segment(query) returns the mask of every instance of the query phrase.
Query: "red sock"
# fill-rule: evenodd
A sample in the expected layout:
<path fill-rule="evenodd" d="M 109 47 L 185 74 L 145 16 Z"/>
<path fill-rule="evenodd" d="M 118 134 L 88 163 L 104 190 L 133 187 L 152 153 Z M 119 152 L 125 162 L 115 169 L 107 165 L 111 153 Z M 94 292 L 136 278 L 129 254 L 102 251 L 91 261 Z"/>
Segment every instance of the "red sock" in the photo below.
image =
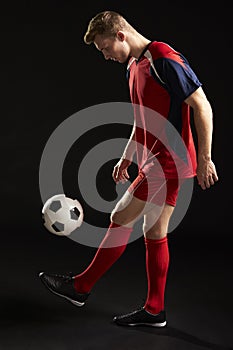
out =
<path fill-rule="evenodd" d="M 168 269 L 169 263 L 169 253 L 167 237 L 158 240 L 152 239 L 145 239 L 146 251 L 146 266 L 148 286 L 147 298 L 146 302 L 144 306 L 147 311 L 153 314 L 156 314 L 163 310 L 164 310 L 164 295 Z"/>
<path fill-rule="evenodd" d="M 114 223 L 111 223 L 107 232 L 92 261 L 85 271 L 80 274 L 75 276 L 74 286 L 79 293 L 88 293 L 92 288 L 97 281 L 114 263 L 123 253 L 126 247 L 129 238 L 132 231 L 132 229 L 124 226 L 120 226 Z"/>

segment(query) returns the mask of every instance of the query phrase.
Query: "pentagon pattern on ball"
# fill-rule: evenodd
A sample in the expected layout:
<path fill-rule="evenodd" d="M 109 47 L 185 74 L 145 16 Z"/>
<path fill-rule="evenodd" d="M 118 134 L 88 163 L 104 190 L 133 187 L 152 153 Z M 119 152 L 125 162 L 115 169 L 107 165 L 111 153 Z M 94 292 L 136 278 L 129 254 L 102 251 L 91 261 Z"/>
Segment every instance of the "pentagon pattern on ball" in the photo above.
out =
<path fill-rule="evenodd" d="M 64 231 L 64 224 L 60 222 L 57 222 L 56 220 L 56 222 L 51 225 L 51 226 L 56 232 L 60 232 Z"/>
<path fill-rule="evenodd" d="M 80 212 L 77 207 L 75 207 L 71 209 L 70 212 L 70 218 L 73 220 L 78 220 L 79 216 L 80 216 Z"/>
<path fill-rule="evenodd" d="M 54 212 L 57 212 L 62 206 L 60 201 L 58 200 L 53 201 L 50 205 L 49 208 L 49 209 Z"/>

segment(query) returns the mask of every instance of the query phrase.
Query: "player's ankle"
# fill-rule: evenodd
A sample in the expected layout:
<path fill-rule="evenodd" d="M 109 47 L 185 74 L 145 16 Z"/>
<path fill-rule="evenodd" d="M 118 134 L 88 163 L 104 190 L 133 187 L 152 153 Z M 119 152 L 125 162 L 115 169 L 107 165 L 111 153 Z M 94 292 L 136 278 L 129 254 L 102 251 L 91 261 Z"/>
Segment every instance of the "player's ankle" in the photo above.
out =
<path fill-rule="evenodd" d="M 144 310 L 149 314 L 151 315 L 155 315 L 159 314 L 164 310 L 160 309 L 151 309 L 144 306 Z"/>
<path fill-rule="evenodd" d="M 89 295 L 90 291 L 88 290 L 86 289 L 88 288 L 84 288 L 86 287 L 82 285 L 78 279 L 79 278 L 75 278 L 74 276 L 74 281 L 73 285 L 76 292 L 82 294 L 86 294 L 88 293 Z"/>

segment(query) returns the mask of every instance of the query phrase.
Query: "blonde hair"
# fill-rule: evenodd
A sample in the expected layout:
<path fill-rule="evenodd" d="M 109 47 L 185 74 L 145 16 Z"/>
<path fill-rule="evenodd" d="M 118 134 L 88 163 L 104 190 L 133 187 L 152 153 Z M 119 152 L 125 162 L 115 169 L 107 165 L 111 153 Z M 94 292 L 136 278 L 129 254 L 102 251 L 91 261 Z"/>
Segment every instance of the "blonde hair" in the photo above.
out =
<path fill-rule="evenodd" d="M 87 31 L 84 36 L 84 42 L 89 45 L 94 42 L 95 38 L 97 34 L 103 35 L 107 37 L 114 37 L 118 34 L 116 33 L 120 30 L 123 30 L 130 27 L 126 20 L 123 17 L 123 16 L 116 12 L 112 11 L 106 11 L 98 13 L 95 17 L 94 17 L 90 20 Z"/>

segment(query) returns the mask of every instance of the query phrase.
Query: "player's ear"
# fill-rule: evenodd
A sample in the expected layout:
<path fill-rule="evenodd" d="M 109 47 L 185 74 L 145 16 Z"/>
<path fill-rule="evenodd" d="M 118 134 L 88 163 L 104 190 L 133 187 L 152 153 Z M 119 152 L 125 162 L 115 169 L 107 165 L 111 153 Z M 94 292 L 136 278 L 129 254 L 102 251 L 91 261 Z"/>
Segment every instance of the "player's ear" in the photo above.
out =
<path fill-rule="evenodd" d="M 118 40 L 123 41 L 125 40 L 125 35 L 123 31 L 119 31 L 118 30 L 117 35 Z"/>

